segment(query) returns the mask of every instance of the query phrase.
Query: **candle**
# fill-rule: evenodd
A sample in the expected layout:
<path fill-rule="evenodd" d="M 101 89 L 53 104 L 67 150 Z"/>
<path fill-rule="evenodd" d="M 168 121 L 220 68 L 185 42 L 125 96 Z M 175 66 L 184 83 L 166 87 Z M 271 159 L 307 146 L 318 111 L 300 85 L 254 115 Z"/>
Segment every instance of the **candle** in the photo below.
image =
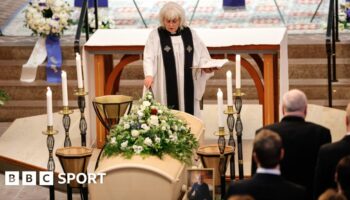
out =
<path fill-rule="evenodd" d="M 241 87 L 241 56 L 238 54 L 236 54 L 236 89 L 240 89 Z"/>
<path fill-rule="evenodd" d="M 62 105 L 64 106 L 68 106 L 68 98 L 67 83 L 67 75 L 65 71 L 62 71 L 61 75 L 62 81 L 62 95 L 63 101 Z"/>
<path fill-rule="evenodd" d="M 81 58 L 79 54 L 80 53 L 76 53 L 76 64 L 77 74 L 78 84 L 78 88 L 83 88 L 82 70 L 81 63 Z"/>
<path fill-rule="evenodd" d="M 53 126 L 53 119 L 52 104 L 52 92 L 50 88 L 51 87 L 47 87 L 46 98 L 47 96 L 47 125 L 49 126 Z"/>
<path fill-rule="evenodd" d="M 223 94 L 220 88 L 219 87 L 217 94 L 217 98 L 218 108 L 217 113 L 218 111 L 218 126 L 220 127 L 224 127 L 224 123 L 223 108 Z"/>
<path fill-rule="evenodd" d="M 228 106 L 232 106 L 233 105 L 232 94 L 232 73 L 230 70 L 226 72 L 227 89 L 227 104 Z"/>

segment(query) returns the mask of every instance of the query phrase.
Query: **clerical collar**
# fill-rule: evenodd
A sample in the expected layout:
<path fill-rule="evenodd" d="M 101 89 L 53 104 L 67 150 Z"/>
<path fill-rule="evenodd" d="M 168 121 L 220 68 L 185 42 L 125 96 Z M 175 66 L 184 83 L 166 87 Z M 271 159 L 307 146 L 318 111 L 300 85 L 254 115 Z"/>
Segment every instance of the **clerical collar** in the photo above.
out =
<path fill-rule="evenodd" d="M 174 33 L 172 33 L 168 31 L 165 31 L 171 36 L 180 36 L 181 34 L 180 28 L 178 28 L 178 30 Z"/>
<path fill-rule="evenodd" d="M 346 136 L 350 136 L 350 132 L 348 132 L 347 131 Z"/>
<path fill-rule="evenodd" d="M 263 174 L 268 174 L 277 175 L 281 175 L 280 169 L 276 168 L 271 169 L 259 167 L 256 172 L 256 173 Z"/>

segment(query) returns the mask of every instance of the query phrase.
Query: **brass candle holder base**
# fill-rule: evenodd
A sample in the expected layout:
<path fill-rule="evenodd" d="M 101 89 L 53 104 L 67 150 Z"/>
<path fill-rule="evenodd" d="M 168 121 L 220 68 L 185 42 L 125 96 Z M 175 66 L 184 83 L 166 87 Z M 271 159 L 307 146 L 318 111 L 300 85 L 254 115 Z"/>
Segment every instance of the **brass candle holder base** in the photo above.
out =
<path fill-rule="evenodd" d="M 224 112 L 224 114 L 229 115 L 237 114 L 236 113 L 236 112 L 233 106 L 234 105 L 229 105 L 231 106 L 227 106 L 227 108 Z"/>
<path fill-rule="evenodd" d="M 58 131 L 53 129 L 53 126 L 47 126 L 47 129 L 44 131 L 42 131 L 42 134 L 47 135 L 54 135 L 58 134 Z"/>
<path fill-rule="evenodd" d="M 219 127 L 219 130 L 215 132 L 214 133 L 215 136 L 225 136 L 229 134 L 225 133 L 225 131 L 224 127 Z"/>
<path fill-rule="evenodd" d="M 236 88 L 234 93 L 233 94 L 234 97 L 240 97 L 245 96 L 245 93 L 241 92 L 241 89 L 240 88 Z"/>
<path fill-rule="evenodd" d="M 63 109 L 59 111 L 59 114 L 64 115 L 69 115 L 73 113 L 74 111 L 68 108 L 70 107 L 67 106 L 63 106 Z"/>
<path fill-rule="evenodd" d="M 79 96 L 84 96 L 88 95 L 88 92 L 85 92 L 84 88 L 79 88 L 74 90 L 74 95 Z"/>

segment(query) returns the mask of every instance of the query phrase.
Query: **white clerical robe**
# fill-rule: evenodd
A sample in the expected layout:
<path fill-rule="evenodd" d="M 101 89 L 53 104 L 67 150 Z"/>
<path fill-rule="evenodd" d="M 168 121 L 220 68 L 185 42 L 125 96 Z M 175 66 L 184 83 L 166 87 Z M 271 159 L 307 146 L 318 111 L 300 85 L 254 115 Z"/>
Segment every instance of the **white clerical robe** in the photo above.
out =
<path fill-rule="evenodd" d="M 161 48 L 160 40 L 157 29 L 154 29 L 150 34 L 144 49 L 143 67 L 145 76 L 152 76 L 154 80 L 153 81 L 152 88 L 155 100 L 167 106 L 166 80 Z M 179 99 L 179 108 L 181 111 L 185 111 L 184 83 L 184 48 L 181 36 L 171 36 L 176 67 Z M 194 115 L 200 118 L 200 108 L 199 103 L 204 93 L 206 85 L 206 81 L 215 73 L 205 73 L 198 69 L 193 69 L 192 73 L 194 85 Z M 193 30 L 191 30 L 192 34 L 194 48 L 193 61 L 193 67 L 201 67 L 211 59 L 208 51 L 205 45 Z"/>

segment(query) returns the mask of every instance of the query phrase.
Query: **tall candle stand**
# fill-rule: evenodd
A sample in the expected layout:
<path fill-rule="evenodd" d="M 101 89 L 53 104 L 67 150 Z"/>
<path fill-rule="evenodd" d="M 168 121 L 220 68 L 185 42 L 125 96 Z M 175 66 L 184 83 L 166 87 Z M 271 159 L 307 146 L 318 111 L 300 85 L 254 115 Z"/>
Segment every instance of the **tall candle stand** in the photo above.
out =
<path fill-rule="evenodd" d="M 71 141 L 69 135 L 69 131 L 70 127 L 71 119 L 69 115 L 73 113 L 73 110 L 70 110 L 68 106 L 63 106 L 63 109 L 58 113 L 60 114 L 64 115 L 63 116 L 62 120 L 64 129 L 65 129 L 65 134 L 64 147 L 68 147 L 72 146 L 71 143 Z"/>
<path fill-rule="evenodd" d="M 242 96 L 244 96 L 244 93 L 242 93 L 239 87 L 238 89 L 236 89 L 234 94 L 235 100 L 235 107 L 237 114 L 237 118 L 235 128 L 237 137 L 238 153 L 238 164 L 239 174 L 239 178 L 241 181 L 244 177 L 243 164 L 243 160 L 242 141 L 242 136 L 243 126 L 240 115 L 242 106 Z"/>
<path fill-rule="evenodd" d="M 233 107 L 234 106 L 230 105 L 228 106 L 227 107 L 227 111 L 226 109 L 225 113 L 227 116 L 227 124 L 229 131 L 229 136 L 228 145 L 232 147 L 234 151 L 233 152 L 231 155 L 230 160 L 230 178 L 232 182 L 235 178 L 235 148 L 236 146 L 233 133 L 234 129 L 235 120 L 234 116 L 235 112 Z"/>
<path fill-rule="evenodd" d="M 225 136 L 225 132 L 224 127 L 219 127 L 219 131 L 214 134 L 218 136 L 218 146 L 220 154 L 219 170 L 220 174 L 220 179 L 221 185 L 220 183 L 221 189 L 221 198 L 222 200 L 225 196 L 226 184 L 225 180 L 226 162 L 224 153 L 225 151 L 226 145 Z"/>
<path fill-rule="evenodd" d="M 87 125 L 86 120 L 84 115 L 84 111 L 86 106 L 85 97 L 85 96 L 89 93 L 85 92 L 84 88 L 78 88 L 78 90 L 74 93 L 78 98 L 78 105 L 81 115 L 79 126 L 81 134 L 81 146 L 86 146 L 86 135 Z"/>
<path fill-rule="evenodd" d="M 47 130 L 43 131 L 42 133 L 45 135 L 47 135 L 47 146 L 49 153 L 49 157 L 47 165 L 47 169 L 48 171 L 52 171 L 54 175 L 55 166 L 55 163 L 53 157 L 53 150 L 55 141 L 54 138 L 54 134 L 55 136 L 58 132 L 58 131 L 53 129 L 53 126 L 47 126 Z M 49 186 L 50 200 L 54 200 L 55 199 L 54 188 L 55 179 L 53 174 L 53 185 L 51 186 Z"/>

